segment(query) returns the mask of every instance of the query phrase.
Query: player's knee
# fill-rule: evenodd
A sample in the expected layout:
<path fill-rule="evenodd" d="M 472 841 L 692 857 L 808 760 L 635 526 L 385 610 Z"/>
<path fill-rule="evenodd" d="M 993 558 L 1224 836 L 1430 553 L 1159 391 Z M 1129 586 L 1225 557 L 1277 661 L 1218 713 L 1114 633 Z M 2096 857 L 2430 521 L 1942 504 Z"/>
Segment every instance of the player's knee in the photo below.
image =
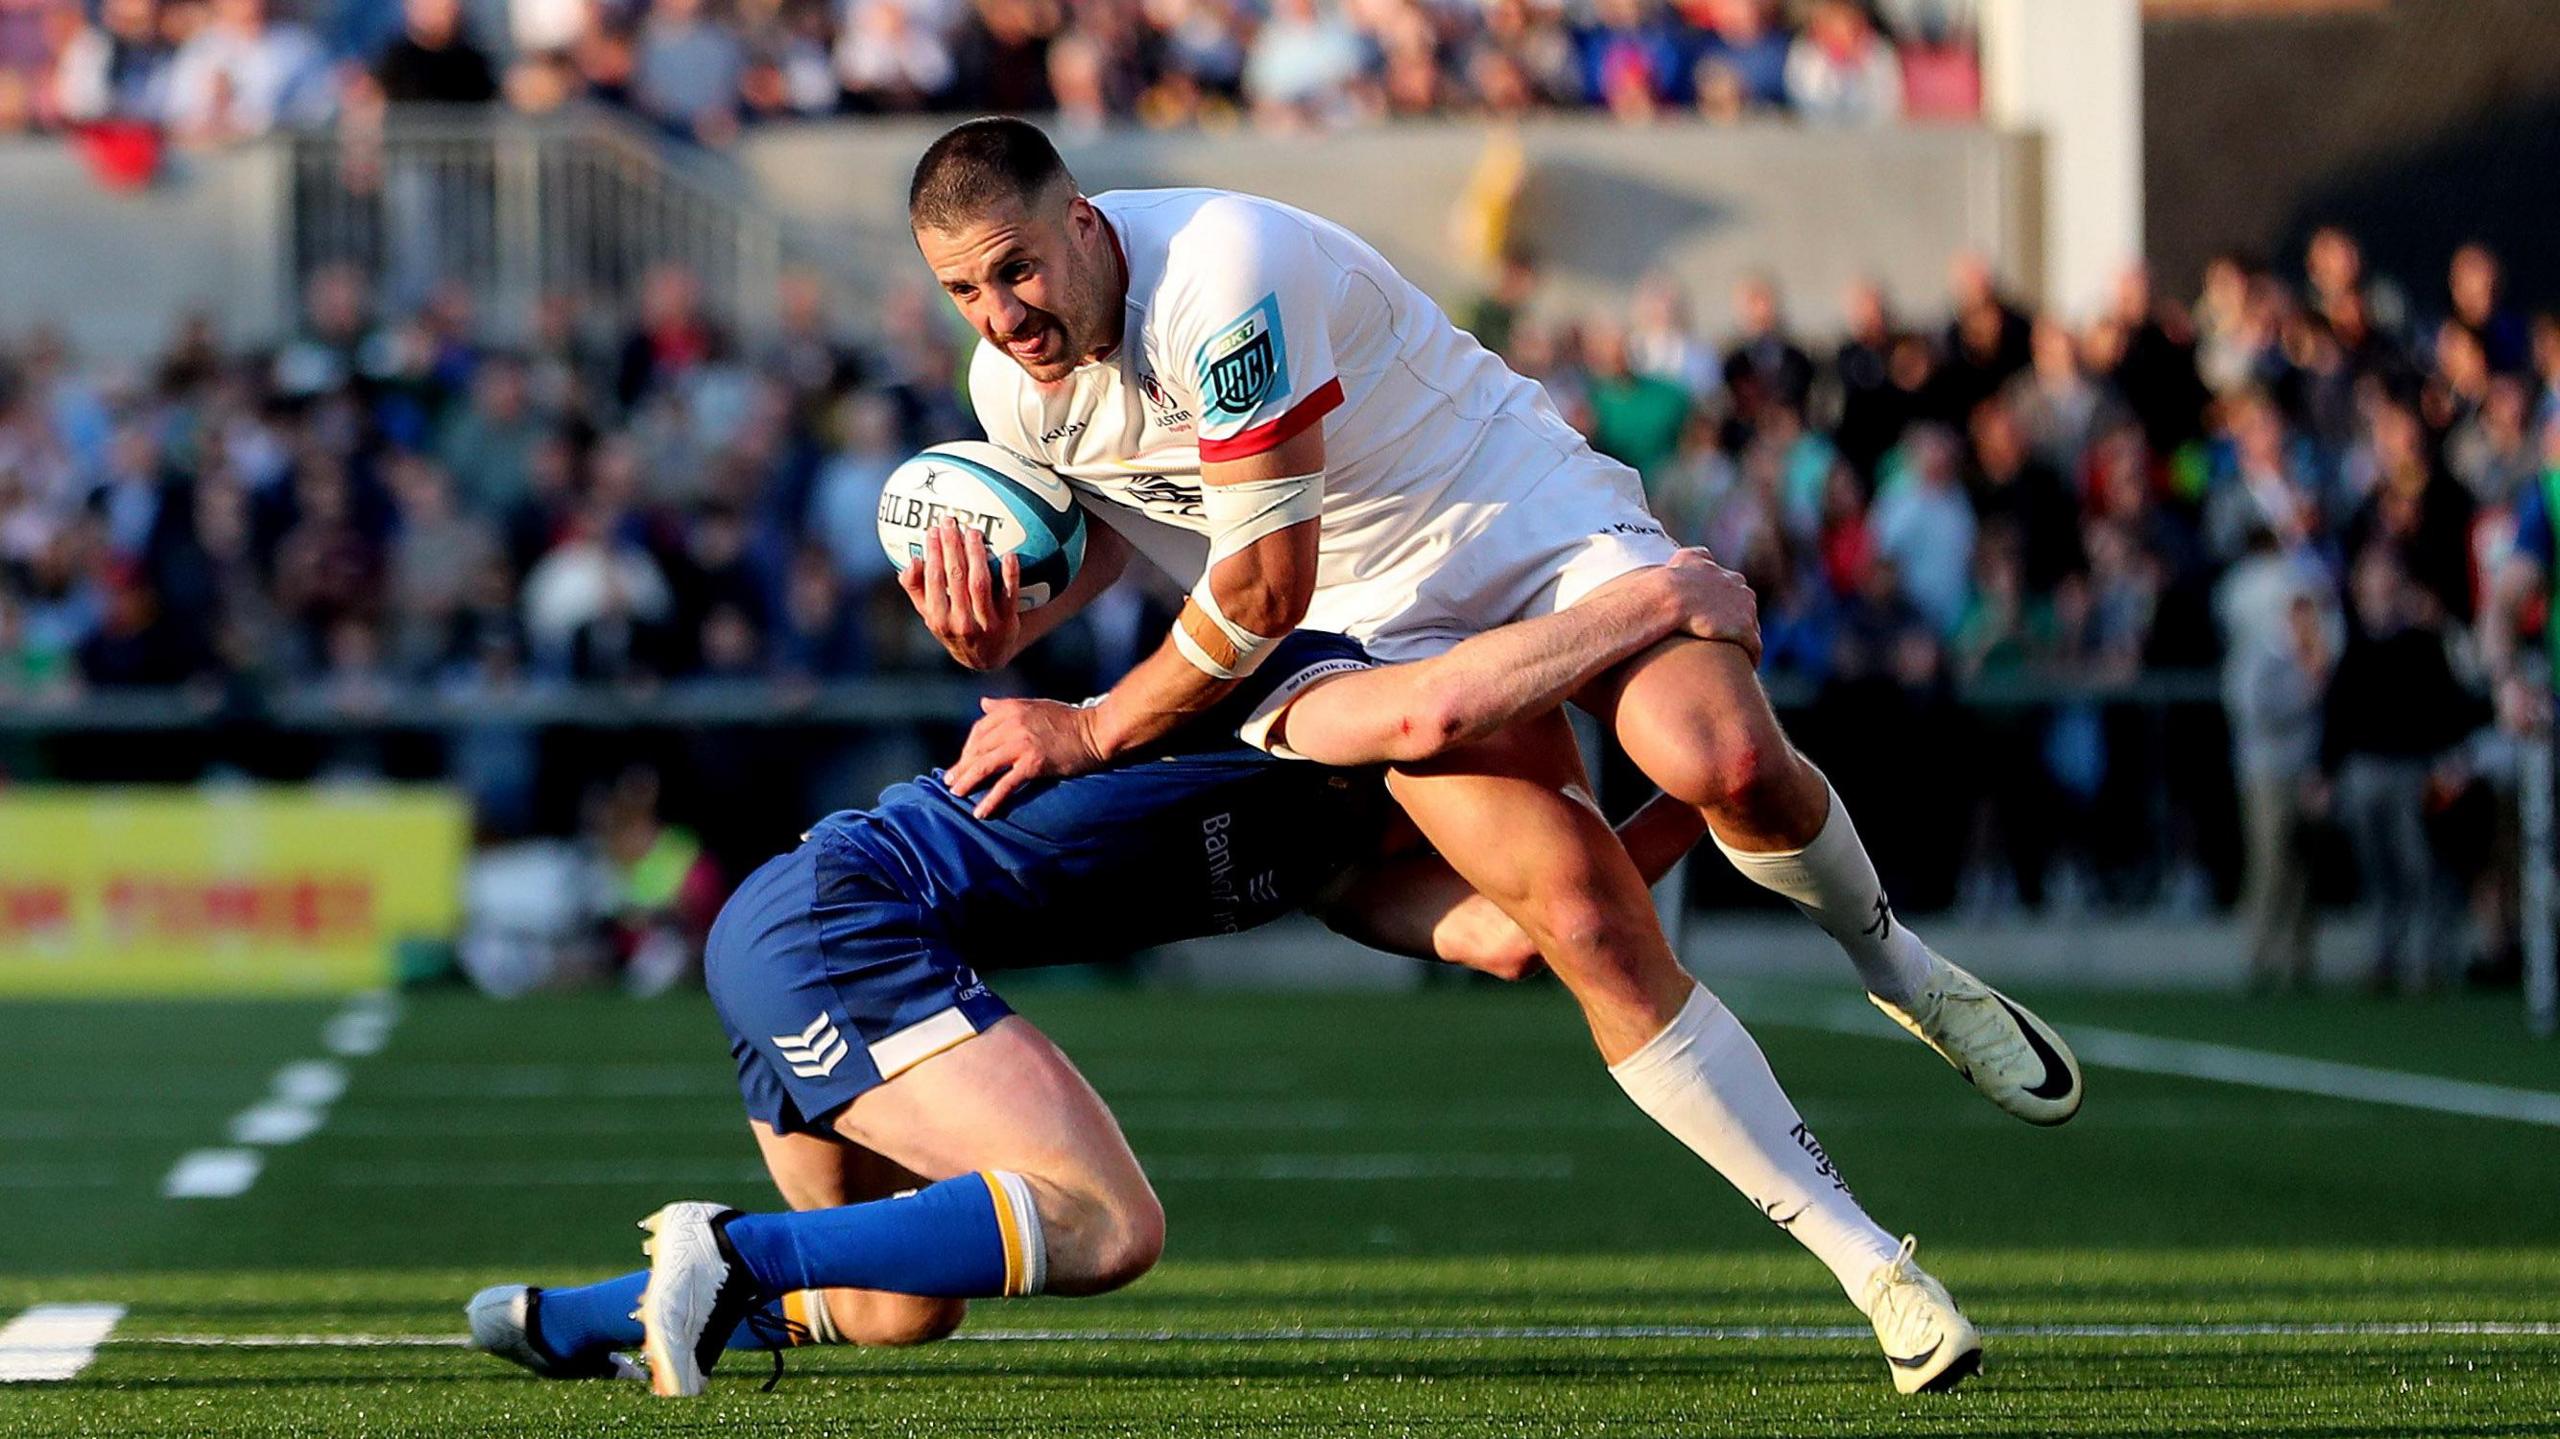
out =
<path fill-rule="evenodd" d="M 962 1325 L 968 1309 L 965 1300 L 836 1290 L 829 1295 L 829 1307 L 840 1336 L 848 1343 L 868 1347 L 904 1347 L 934 1342 L 948 1337 Z"/>
<path fill-rule="evenodd" d="M 1126 1186 L 1057 1192 L 1043 1197 L 1042 1212 L 1048 1248 L 1047 1293 L 1071 1297 L 1089 1296 L 1121 1288 L 1149 1272 L 1162 1254 L 1165 1231 L 1163 1208 L 1143 1179 L 1133 1174 Z"/>
<path fill-rule="evenodd" d="M 1114 1205 L 1093 1257 L 1095 1287 L 1106 1290 L 1127 1286 L 1150 1272 L 1161 1258 L 1167 1233 L 1163 1207 L 1150 1192 Z"/>
<path fill-rule="evenodd" d="M 1706 811 L 1727 815 L 1762 828 L 1788 816 L 1802 787 L 1798 782 L 1802 762 L 1781 736 L 1743 734 L 1692 757 L 1663 782 L 1668 791 Z"/>
<path fill-rule="evenodd" d="M 1782 810 L 1789 790 L 1794 757 L 1784 741 L 1765 742 L 1755 739 L 1736 748 L 1720 778 L 1728 797 L 1727 806 L 1743 813 L 1764 817 Z"/>

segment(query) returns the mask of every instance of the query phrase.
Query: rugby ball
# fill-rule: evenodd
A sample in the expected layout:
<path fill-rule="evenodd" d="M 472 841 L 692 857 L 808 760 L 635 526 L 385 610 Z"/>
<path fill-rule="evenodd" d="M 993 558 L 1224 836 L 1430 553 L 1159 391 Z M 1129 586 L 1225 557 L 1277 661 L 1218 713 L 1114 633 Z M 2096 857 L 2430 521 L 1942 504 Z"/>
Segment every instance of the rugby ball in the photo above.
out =
<path fill-rule="evenodd" d="M 1017 553 L 1021 569 L 1019 609 L 1035 609 L 1065 591 L 1082 564 L 1087 544 L 1086 517 L 1068 485 L 1051 470 L 1001 446 L 981 441 L 957 441 L 930 447 L 899 466 L 886 480 L 877 518 L 878 535 L 890 562 L 901 571 L 922 555 L 929 531 L 947 518 L 984 535 L 992 558 Z"/>

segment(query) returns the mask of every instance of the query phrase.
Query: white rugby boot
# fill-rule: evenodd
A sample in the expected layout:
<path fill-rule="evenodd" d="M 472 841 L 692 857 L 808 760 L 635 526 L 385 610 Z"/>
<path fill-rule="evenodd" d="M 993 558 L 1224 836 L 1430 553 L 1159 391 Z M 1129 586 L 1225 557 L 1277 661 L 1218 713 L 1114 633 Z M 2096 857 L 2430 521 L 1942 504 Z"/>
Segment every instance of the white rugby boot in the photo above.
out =
<path fill-rule="evenodd" d="M 2066 1042 L 2031 1011 L 1931 951 L 1930 978 L 1907 1006 L 1870 994 L 1870 1001 L 1946 1059 L 1968 1082 L 2000 1108 L 2029 1123 L 2051 1127 L 2069 1120 L 2079 1109 L 2084 1095 L 2080 1070 Z"/>
<path fill-rule="evenodd" d="M 1865 1298 L 1867 1311 L 1889 1364 L 1894 1385 L 1901 1394 L 1948 1391 L 1983 1368 L 1983 1344 L 1976 1328 L 1960 1311 L 1942 1284 L 1919 1268 L 1913 1260 L 1917 1240 L 1906 1235 L 1894 1259 L 1881 1267 L 1867 1280 Z"/>
<path fill-rule="evenodd" d="M 719 1204 L 694 1201 L 667 1204 L 639 1223 L 654 1236 L 642 1246 L 653 1262 L 638 1313 L 644 1329 L 644 1349 L 652 1392 L 665 1398 L 700 1395 L 730 1333 L 758 1305 L 759 1291 L 720 1231 L 723 1223 L 739 1211 Z"/>
<path fill-rule="evenodd" d="M 645 1379 L 639 1364 L 617 1352 L 592 1360 L 572 1361 L 553 1354 L 539 1342 L 536 1318 L 543 1291 L 539 1287 L 516 1284 L 487 1287 L 472 1297 L 466 1308 L 471 1348 L 514 1363 L 546 1379 Z"/>

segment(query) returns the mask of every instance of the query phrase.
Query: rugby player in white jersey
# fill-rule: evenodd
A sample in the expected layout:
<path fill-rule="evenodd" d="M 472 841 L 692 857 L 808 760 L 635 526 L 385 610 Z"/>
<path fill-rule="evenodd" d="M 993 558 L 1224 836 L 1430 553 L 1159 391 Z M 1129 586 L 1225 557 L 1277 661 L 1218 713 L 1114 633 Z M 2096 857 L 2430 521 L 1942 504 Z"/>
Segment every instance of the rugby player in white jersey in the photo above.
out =
<path fill-rule="evenodd" d="M 1043 134 L 1021 121 L 989 119 L 959 125 L 925 152 L 910 191 L 910 225 L 937 282 L 983 341 L 969 371 L 973 404 L 988 436 L 1057 470 L 1109 525 L 1065 596 L 1024 616 L 993 582 L 952 606 L 919 563 L 904 578 L 928 625 L 964 665 L 1001 666 L 1118 578 L 1133 547 L 1193 589 L 1167 642 L 1094 705 L 992 700 L 947 780 L 991 815 L 1022 782 L 1088 771 L 1159 737 L 1216 702 L 1275 640 L 1301 625 L 1351 635 L 1387 663 L 1426 656 L 1509 620 L 1558 611 L 1675 552 L 1629 470 L 1593 452 L 1535 386 L 1476 344 L 1358 237 L 1320 218 L 1255 196 L 1201 189 L 1082 194 Z M 1793 1117 L 1729 1102 L 1766 1063 L 1729 1011 L 1684 971 L 1662 935 L 1642 878 L 1590 803 L 1567 728 L 1557 716 L 1392 774 L 1395 797 L 1454 869 L 1519 924 L 1579 1002 L 1610 1073 L 1639 1107 L 1728 1178 Z M 1619 667 L 1579 696 L 1657 786 L 1699 812 L 1718 846 L 1745 876 L 1791 900 L 1845 949 L 1874 1001 L 2009 1113 L 2042 1125 L 2069 1119 L 2082 1098 L 2078 1068 L 2060 1039 L 2022 1008 L 1936 955 L 1895 918 L 1849 818 L 1824 777 L 1787 742 L 1745 656 L 1733 646 L 1672 639 Z M 1787 1223 L 1872 1317 L 1879 1275 L 1918 1272 L 1865 1231 Z M 1309 725 L 1285 737 L 1293 752 L 1326 760 L 1325 736 Z M 1936 1383 L 1925 1362 L 1896 1366 L 1905 1389 Z M 984 547 L 972 538 L 964 563 L 983 572 Z"/>

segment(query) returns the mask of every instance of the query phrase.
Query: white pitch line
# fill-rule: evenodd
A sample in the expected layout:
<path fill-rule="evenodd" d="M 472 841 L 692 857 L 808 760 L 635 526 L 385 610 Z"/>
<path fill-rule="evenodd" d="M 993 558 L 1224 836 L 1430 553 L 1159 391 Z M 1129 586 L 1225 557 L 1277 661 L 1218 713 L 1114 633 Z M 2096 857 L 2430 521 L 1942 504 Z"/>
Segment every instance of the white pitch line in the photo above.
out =
<path fill-rule="evenodd" d="M 2061 1027 L 2082 1062 L 2099 1067 L 2225 1083 L 2259 1089 L 2560 1128 L 2560 1092 L 2527 1089 L 2304 1057 L 2225 1044 L 2180 1040 L 2089 1026 L 2067 1025 Z M 1866 1006 L 1841 1003 L 1802 1012 L 1768 1011 L 1769 1021 L 1873 1038 L 1906 1038 Z"/>
<path fill-rule="evenodd" d="M 2173 1040 L 2106 1029 L 2073 1028 L 2068 1036 L 2081 1058 L 2102 1066 L 2446 1113 L 2560 1128 L 2560 1094 L 2345 1063 L 2310 1059 L 2212 1043 Z"/>
<path fill-rule="evenodd" d="M 1650 1121 L 1623 1101 L 1519 1114 L 1500 1104 L 1424 1106 L 1343 1101 L 1265 1111 L 1253 1104 L 1224 1105 L 1205 1101 L 1168 1112 L 1123 1105 L 1114 1110 L 1124 1129 L 1138 1136 L 1141 1156 L 1198 1134 L 1267 1135 L 1269 1143 L 1304 1134 L 1336 1134 L 1355 1129 L 1421 1131 L 1440 1136 L 1468 1130 L 1609 1135 L 1644 1130 Z M 463 1139 L 557 1135 L 585 1138 L 665 1135 L 672 1124 L 663 1104 L 642 1110 L 583 1101 L 507 1105 L 445 1102 L 434 1105 L 344 1105 L 329 1112 L 327 1131 L 338 1138 Z M 2261 1094 L 2187 1095 L 2109 1102 L 2105 1118 L 2110 1129 L 2264 1129 L 2275 1120 L 2292 1129 L 2354 1128 L 2371 1123 L 2368 1116 L 2305 1096 L 2274 1106 Z M 1804 1099 L 1798 1107 L 1816 1132 L 1911 1126 L 1909 1112 L 1880 1113 L 1873 1105 Z M 1934 1101 L 1928 1124 L 2008 1131 L 2017 1121 L 1950 1088 Z M 703 1101 L 703 1123 L 724 1122 L 735 1113 L 735 1091 Z M 0 1142 L 16 1137 L 0 1117 Z"/>
<path fill-rule="evenodd" d="M 324 1110 L 282 1101 L 268 1101 L 255 1105 L 233 1117 L 229 1126 L 230 1138 L 237 1145 L 274 1147 L 293 1144 L 315 1132 L 323 1122 Z"/>
<path fill-rule="evenodd" d="M 1146 1343 L 1231 1344 L 1329 1344 L 1454 1342 L 1621 1341 L 1796 1342 L 1873 1341 L 1871 1327 L 1846 1325 L 1628 1325 L 1366 1326 L 1204 1330 L 1152 1329 L 997 1329 L 954 1334 L 945 1342 L 1003 1344 Z M 1985 1335 L 2014 1339 L 2154 1339 L 2499 1337 L 2560 1338 L 2560 1322 L 2447 1320 L 2439 1321 L 2064 1323 L 1983 1326 Z M 457 1335 L 326 1334 L 177 1334 L 127 1336 L 119 1345 L 261 1349 L 340 1348 L 461 1348 L 470 1341 Z"/>
<path fill-rule="evenodd" d="M 126 1312 L 123 1305 L 55 1303 L 32 1306 L 0 1329 L 0 1383 L 58 1381 L 74 1378 L 93 1362 L 100 1346 L 106 1342 Z"/>
<path fill-rule="evenodd" d="M 1322 1343 L 1575 1340 L 1604 1341 L 1680 1339 L 1732 1342 L 1874 1340 L 1871 1326 L 1819 1325 L 1558 1325 L 1554 1326 L 1442 1326 L 1305 1328 L 1211 1331 L 1143 1330 L 998 1330 L 950 1335 L 951 1340 L 1000 1343 L 1120 1342 L 1257 1343 Z M 2006 1338 L 2136 1338 L 2493 1336 L 2560 1337 L 2560 1322 L 2502 1321 L 2381 1321 L 2318 1323 L 2243 1322 L 2058 1324 L 1982 1326 L 1983 1334 Z"/>
<path fill-rule="evenodd" d="M 1439 1179 L 1491 1181 L 1554 1181 L 1570 1179 L 1575 1172 L 1572 1156 L 1558 1154 L 1401 1153 L 1291 1153 L 1227 1156 L 1168 1155 L 1149 1159 L 1144 1167 L 1158 1182 L 1281 1182 L 1392 1183 Z M 689 1163 L 637 1160 L 572 1163 L 433 1164 L 413 1162 L 381 1162 L 332 1168 L 325 1177 L 331 1185 L 350 1188 L 551 1188 L 750 1183 L 765 1179 L 767 1171 L 757 1163 Z"/>
<path fill-rule="evenodd" d="M 248 1191 L 263 1168 L 263 1157 L 257 1150 L 246 1148 L 216 1148 L 191 1151 L 182 1156 L 163 1179 L 161 1194 L 166 1199 L 231 1198 Z"/>
<path fill-rule="evenodd" d="M 384 1045 L 399 1013 L 396 998 L 387 991 L 373 991 L 356 997 L 323 1028 L 323 1044 L 331 1053 L 346 1057 L 363 1057 L 377 1053 Z"/>
<path fill-rule="evenodd" d="M 458 1335 L 312 1334 L 243 1334 L 209 1334 L 133 1335 L 114 1341 L 124 1347 L 192 1347 L 258 1349 L 343 1348 L 468 1348 L 469 1338 Z"/>
<path fill-rule="evenodd" d="M 607 1161 L 582 1163 L 448 1165 L 390 1162 L 331 1168 L 326 1181 L 337 1187 L 394 1189 L 658 1186 L 743 1184 L 764 1181 L 769 1173 L 762 1164 L 748 1161 L 683 1164 L 658 1161 Z"/>
<path fill-rule="evenodd" d="M 271 1081 L 270 1090 L 277 1100 L 313 1108 L 325 1108 L 344 1095 L 349 1078 L 341 1065 L 327 1060 L 303 1060 L 287 1064 L 279 1069 Z"/>
<path fill-rule="evenodd" d="M 1144 1164 L 1150 1178 L 1162 1181 L 1290 1181 L 1357 1183 L 1417 1181 L 1426 1179 L 1513 1180 L 1567 1180 L 1574 1172 L 1572 1156 L 1556 1154 L 1377 1153 L 1373 1154 L 1270 1154 L 1223 1157 L 1167 1156 Z"/>

